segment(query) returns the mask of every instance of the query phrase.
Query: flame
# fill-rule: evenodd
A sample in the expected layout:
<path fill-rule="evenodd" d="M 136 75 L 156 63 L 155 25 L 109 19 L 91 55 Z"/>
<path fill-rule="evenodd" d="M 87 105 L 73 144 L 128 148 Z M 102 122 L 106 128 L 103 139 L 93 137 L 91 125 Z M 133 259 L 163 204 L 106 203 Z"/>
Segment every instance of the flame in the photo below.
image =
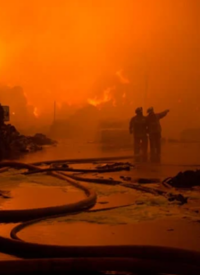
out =
<path fill-rule="evenodd" d="M 33 113 L 36 118 L 40 117 L 39 116 L 38 108 L 36 107 L 35 106 L 34 111 Z"/>
<path fill-rule="evenodd" d="M 117 75 L 119 79 L 122 84 L 129 84 L 130 83 L 129 79 L 124 76 L 123 74 L 123 70 L 120 70 L 116 72 L 116 76 Z"/>
<path fill-rule="evenodd" d="M 12 112 L 12 115 L 15 115 L 15 112 Z"/>
<path fill-rule="evenodd" d="M 28 98 L 27 94 L 23 91 L 24 96 L 26 99 L 27 105 L 32 105 L 32 104 Z"/>
<path fill-rule="evenodd" d="M 113 105 L 115 101 L 115 99 L 113 97 L 112 91 L 115 90 L 115 87 L 110 87 L 106 89 L 106 91 L 105 89 L 101 98 L 98 98 L 97 96 L 93 98 L 90 98 L 86 101 L 88 101 L 88 103 L 96 107 L 103 104 L 104 103 L 111 101 L 113 101 Z"/>

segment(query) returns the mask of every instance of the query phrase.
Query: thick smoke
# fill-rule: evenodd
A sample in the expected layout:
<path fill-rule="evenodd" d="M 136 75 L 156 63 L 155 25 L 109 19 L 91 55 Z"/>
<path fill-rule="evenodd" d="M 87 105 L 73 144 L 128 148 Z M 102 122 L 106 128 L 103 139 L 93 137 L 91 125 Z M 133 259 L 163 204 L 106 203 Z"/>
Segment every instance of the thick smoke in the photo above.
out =
<path fill-rule="evenodd" d="M 52 121 L 54 101 L 65 105 L 75 104 L 77 108 L 86 105 L 89 99 L 99 95 L 114 84 L 116 87 L 114 95 L 119 106 L 105 108 L 104 115 L 113 116 L 121 116 L 125 119 L 132 115 L 136 106 L 154 106 L 158 112 L 166 108 L 171 108 L 171 114 L 163 121 L 164 131 L 166 136 L 176 135 L 183 129 L 189 127 L 198 127 L 200 123 L 199 115 L 200 109 L 199 101 L 200 75 L 200 55 L 199 51 L 200 35 L 199 16 L 200 4 L 198 0 L 182 0 L 178 1 L 170 0 L 145 0 L 135 1 L 131 0 L 107 1 L 78 0 L 40 1 L 11 0 L 2 2 L 0 12 L 1 19 L 0 32 L 0 82 L 6 85 L 23 87 L 29 102 L 37 109 L 44 123 Z M 120 70 L 130 83 L 121 83 L 116 75 Z M 127 94 L 126 108 L 121 107 L 120 92 Z M 21 106 L 21 97 L 17 95 L 14 99 L 10 98 L 8 104 L 13 105 L 12 101 Z M 63 108 L 61 116 L 73 114 L 71 110 L 65 112 Z"/>

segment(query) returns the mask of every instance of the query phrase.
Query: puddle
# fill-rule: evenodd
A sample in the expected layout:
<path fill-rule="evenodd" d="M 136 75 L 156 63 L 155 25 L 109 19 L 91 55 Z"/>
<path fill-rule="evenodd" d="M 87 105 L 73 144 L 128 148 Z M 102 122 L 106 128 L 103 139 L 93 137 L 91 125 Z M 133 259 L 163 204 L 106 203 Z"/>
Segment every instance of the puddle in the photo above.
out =
<path fill-rule="evenodd" d="M 103 225 L 89 224 L 85 222 L 69 223 L 48 223 L 48 231 L 46 223 L 42 223 L 28 227 L 19 233 L 19 237 L 25 240 L 46 244 L 69 245 L 76 245 L 74 246 L 83 245 L 128 245 L 132 244 L 139 245 L 157 245 L 181 248 L 200 250 L 200 224 L 190 222 L 181 220 L 177 220 L 165 219 L 167 220 L 162 220 L 150 222 L 145 222 L 132 225 L 117 225 L 119 226 Z"/>
<path fill-rule="evenodd" d="M 20 237 L 28 241 L 41 243 L 67 245 L 94 245 L 139 244 L 164 245 L 194 249 L 200 249 L 200 224 L 193 221 L 199 219 L 199 212 L 195 211 L 192 212 L 186 208 L 199 206 L 200 197 L 199 192 L 188 191 L 187 193 L 192 199 L 186 206 L 182 207 L 173 204 L 169 204 L 166 199 L 161 196 L 155 196 L 119 186 L 108 186 L 90 183 L 89 185 L 98 193 L 98 201 L 96 205 L 93 209 L 100 209 L 134 203 L 136 205 L 106 211 L 91 213 L 83 213 L 46 221 L 29 227 L 19 233 Z M 37 174 L 29 176 L 20 175 L 18 171 L 12 171 L 0 174 L 1 189 L 11 190 L 12 199 L 0 200 L 0 207 L 3 209 L 25 209 L 61 205 L 76 202 L 85 197 L 84 193 L 63 181 L 50 176 Z M 75 146 L 73 147 L 67 146 L 45 150 L 32 155 L 24 157 L 24 161 L 28 162 L 52 159 L 79 158 L 110 156 L 109 152 L 103 152 L 99 147 L 93 150 L 95 146 L 85 146 L 81 149 Z M 192 167 L 156 165 L 151 166 L 147 164 L 137 166 L 129 172 L 125 171 L 122 172 L 101 174 L 100 177 L 119 179 L 121 175 L 128 176 L 135 178 L 142 177 L 163 178 L 176 175 L 180 171 L 196 168 Z M 189 164 L 200 163 L 199 150 L 194 149 L 194 145 L 185 148 L 181 145 L 170 145 L 171 152 L 166 145 L 163 149 L 163 162 L 177 164 L 182 163 Z M 4 225 L 0 224 L 0 235 L 9 236 L 9 232 L 13 225 Z M 81 165 L 73 165 L 74 168 L 94 168 L 96 165 L 86 164 Z M 123 152 L 116 151 L 113 155 L 120 155 L 124 154 L 128 155 L 133 152 Z M 191 150 L 197 152 L 196 156 L 192 156 Z M 86 177 L 95 177 L 91 174 L 87 174 Z M 68 156 L 66 158 L 66 151 L 70 149 Z"/>
<path fill-rule="evenodd" d="M 45 207 L 52 206 L 62 205 L 76 202 L 86 197 L 85 196 L 84 192 L 74 187 L 63 180 L 58 179 L 54 177 L 45 175 L 36 175 L 26 176 L 21 174 L 15 170 L 11 170 L 5 173 L 0 174 L 0 179 L 2 182 L 1 186 L 1 190 L 9 190 L 11 199 L 0 199 L 0 209 L 4 209 L 8 210 L 13 209 L 25 209 Z"/>
<path fill-rule="evenodd" d="M 77 202 L 85 197 L 83 192 L 79 191 L 74 192 L 72 197 L 71 191 L 66 188 L 62 187 L 46 187 L 37 185 L 33 185 L 29 186 L 22 184 L 17 188 L 11 190 L 11 199 L 4 199 L 0 205 L 0 208 L 4 210 L 16 209 L 26 209 L 46 207 L 51 206 L 55 206 L 67 204 Z"/>

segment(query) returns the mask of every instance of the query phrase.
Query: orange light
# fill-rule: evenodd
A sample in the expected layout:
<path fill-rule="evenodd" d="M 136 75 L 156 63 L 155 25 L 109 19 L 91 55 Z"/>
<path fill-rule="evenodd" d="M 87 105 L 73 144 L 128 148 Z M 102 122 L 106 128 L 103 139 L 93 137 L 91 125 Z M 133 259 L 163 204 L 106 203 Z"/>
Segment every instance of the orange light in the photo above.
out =
<path fill-rule="evenodd" d="M 104 91 L 102 97 L 98 98 L 97 96 L 93 98 L 89 98 L 88 101 L 88 103 L 96 107 L 103 104 L 104 103 L 111 101 L 113 101 L 114 103 L 115 100 L 113 96 L 112 91 L 116 90 L 115 89 L 115 86 L 111 87 L 110 87 L 105 90 Z"/>
<path fill-rule="evenodd" d="M 119 79 L 122 84 L 129 84 L 130 83 L 129 79 L 124 76 L 123 74 L 123 70 L 120 70 L 116 72 L 116 76 L 117 75 Z"/>
<path fill-rule="evenodd" d="M 33 113 L 36 118 L 40 117 L 39 116 L 38 109 L 36 106 L 34 109 L 34 112 Z"/>

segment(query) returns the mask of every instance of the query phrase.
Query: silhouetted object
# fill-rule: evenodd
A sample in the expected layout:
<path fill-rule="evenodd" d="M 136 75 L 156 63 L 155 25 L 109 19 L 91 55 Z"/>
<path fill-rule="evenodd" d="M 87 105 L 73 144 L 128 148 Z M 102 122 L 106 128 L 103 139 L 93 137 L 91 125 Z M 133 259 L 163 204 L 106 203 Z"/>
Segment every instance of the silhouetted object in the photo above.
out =
<path fill-rule="evenodd" d="M 133 117 L 130 122 L 129 128 L 130 134 L 133 134 L 134 140 L 134 148 L 135 160 L 138 161 L 140 160 L 139 153 L 140 155 L 140 149 L 142 152 L 142 159 L 143 161 L 147 161 L 147 152 L 148 146 L 147 127 L 147 121 L 143 114 L 143 110 L 142 107 L 135 109 L 136 116 Z"/>
<path fill-rule="evenodd" d="M 35 134 L 32 138 L 32 140 L 35 144 L 43 146 L 44 145 L 56 145 L 57 143 L 56 141 L 51 139 L 47 137 L 44 134 L 39 133 Z"/>
<path fill-rule="evenodd" d="M 183 205 L 187 203 L 188 201 L 188 197 L 185 197 L 181 194 L 174 194 L 170 193 L 168 196 L 168 201 L 173 202 L 173 201 L 177 201 L 181 204 L 179 205 Z"/>
<path fill-rule="evenodd" d="M 0 128 L 3 124 L 4 126 L 4 110 L 1 104 L 0 105 Z"/>
<path fill-rule="evenodd" d="M 113 168 L 120 167 L 127 167 L 127 169 L 132 167 L 134 167 L 134 165 L 128 162 L 124 163 L 126 162 L 114 162 L 116 163 L 105 164 L 101 164 L 95 167 L 100 170 L 101 170 Z"/>
<path fill-rule="evenodd" d="M 192 171 L 194 170 L 189 170 L 182 172 L 178 173 L 175 177 L 171 177 L 164 180 L 163 183 L 166 183 L 171 186 L 177 188 L 191 188 L 195 186 L 200 186 L 200 170 Z"/>
<path fill-rule="evenodd" d="M 52 145 L 56 144 L 56 141 L 54 141 L 46 137 L 45 135 L 41 134 L 36 134 L 34 137 L 21 135 L 16 129 L 15 127 L 9 124 L 1 126 L 0 152 L 1 154 L 0 156 L 0 160 L 5 159 L 7 159 L 19 156 L 20 154 L 38 151 L 39 150 L 41 150 L 43 145 Z"/>
<path fill-rule="evenodd" d="M 150 155 L 151 161 L 156 162 L 160 162 L 161 156 L 161 135 L 162 129 L 160 123 L 160 119 L 164 118 L 167 114 L 170 111 L 168 110 L 163 111 L 165 112 L 158 113 L 154 113 L 154 109 L 152 107 L 147 110 L 148 115 L 147 118 L 147 123 L 149 136 L 150 146 Z"/>
<path fill-rule="evenodd" d="M 1 104 L 0 105 L 0 162 L 4 157 L 4 148 L 3 135 L 2 128 L 4 125 L 4 110 Z"/>

